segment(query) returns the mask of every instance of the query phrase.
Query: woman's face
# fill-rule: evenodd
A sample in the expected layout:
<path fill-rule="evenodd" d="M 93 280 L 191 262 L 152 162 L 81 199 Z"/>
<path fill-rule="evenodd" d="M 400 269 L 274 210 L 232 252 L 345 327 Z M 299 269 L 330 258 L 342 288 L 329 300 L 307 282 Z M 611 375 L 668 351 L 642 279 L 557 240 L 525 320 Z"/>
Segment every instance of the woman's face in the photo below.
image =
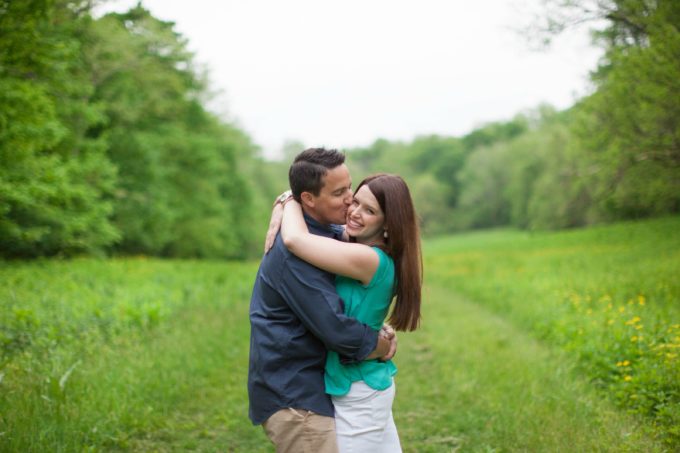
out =
<path fill-rule="evenodd" d="M 357 242 L 367 244 L 384 243 L 384 214 L 377 200 L 367 185 L 363 185 L 354 195 L 352 203 L 348 209 L 346 223 L 346 231 L 352 237 L 356 238 Z"/>

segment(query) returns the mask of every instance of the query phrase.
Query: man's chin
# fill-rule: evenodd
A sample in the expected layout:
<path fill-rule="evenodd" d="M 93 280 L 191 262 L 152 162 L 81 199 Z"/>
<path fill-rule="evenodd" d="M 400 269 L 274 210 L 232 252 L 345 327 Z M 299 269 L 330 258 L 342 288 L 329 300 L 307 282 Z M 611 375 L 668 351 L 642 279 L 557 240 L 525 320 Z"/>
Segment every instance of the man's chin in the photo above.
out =
<path fill-rule="evenodd" d="M 344 215 L 337 217 L 339 218 L 334 219 L 332 223 L 339 225 L 343 225 L 346 224 L 346 214 Z"/>

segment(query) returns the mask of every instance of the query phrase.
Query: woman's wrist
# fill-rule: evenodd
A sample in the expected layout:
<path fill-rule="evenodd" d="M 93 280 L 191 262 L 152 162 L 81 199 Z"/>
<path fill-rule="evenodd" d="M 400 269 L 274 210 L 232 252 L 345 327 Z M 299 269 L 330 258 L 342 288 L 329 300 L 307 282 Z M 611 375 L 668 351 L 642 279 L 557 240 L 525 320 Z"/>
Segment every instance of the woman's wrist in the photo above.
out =
<path fill-rule="evenodd" d="M 285 191 L 275 199 L 273 206 L 277 206 L 275 205 L 280 204 L 283 206 L 288 201 L 292 198 L 292 192 L 290 189 Z"/>

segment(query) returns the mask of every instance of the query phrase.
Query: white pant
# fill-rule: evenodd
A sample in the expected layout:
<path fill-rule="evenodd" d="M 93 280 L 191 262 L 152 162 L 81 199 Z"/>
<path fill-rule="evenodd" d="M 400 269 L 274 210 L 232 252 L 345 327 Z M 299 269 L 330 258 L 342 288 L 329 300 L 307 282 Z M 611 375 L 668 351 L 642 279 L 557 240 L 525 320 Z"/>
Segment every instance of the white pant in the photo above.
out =
<path fill-rule="evenodd" d="M 335 409 L 335 417 L 337 440 L 340 453 L 378 453 L 383 452 L 388 453 L 401 452 L 400 442 L 392 414 L 392 405 L 395 394 L 395 387 L 394 382 L 388 389 L 381 391 L 372 389 L 362 381 L 353 383 L 348 394 L 332 398 Z"/>

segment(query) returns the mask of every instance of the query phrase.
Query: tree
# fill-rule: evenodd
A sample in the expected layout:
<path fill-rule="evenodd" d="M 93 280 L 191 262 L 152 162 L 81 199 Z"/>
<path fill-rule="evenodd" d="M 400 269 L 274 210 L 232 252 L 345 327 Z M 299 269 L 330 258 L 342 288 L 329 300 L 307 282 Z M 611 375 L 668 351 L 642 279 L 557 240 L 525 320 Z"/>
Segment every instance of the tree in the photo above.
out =
<path fill-rule="evenodd" d="M 249 228 L 251 191 L 249 183 L 240 175 L 238 160 L 252 159 L 254 148 L 245 135 L 233 127 L 222 123 L 202 106 L 200 101 L 206 90 L 204 79 L 194 70 L 193 57 L 186 49 L 186 40 L 174 30 L 174 24 L 156 19 L 139 5 L 122 14 L 109 14 L 96 21 L 86 54 L 90 66 L 94 87 L 93 102 L 104 106 L 107 122 L 91 130 L 92 135 L 106 139 L 109 158 L 119 167 L 119 183 L 117 187 L 113 220 L 123 235 L 118 250 L 125 253 L 140 253 L 184 257 L 241 257 L 249 252 L 245 245 L 251 232 Z"/>
<path fill-rule="evenodd" d="M 0 248 L 4 257 L 21 257 L 97 251 L 113 243 L 120 236 L 108 219 L 112 209 L 110 198 L 116 179 L 116 169 L 106 157 L 102 141 L 87 136 L 87 129 L 103 119 L 98 106 L 89 104 L 87 100 L 92 89 L 81 56 L 81 45 L 79 38 L 89 27 L 88 17 L 80 2 L 34 0 L 22 2 L 1 2 L 0 9 Z"/>
<path fill-rule="evenodd" d="M 597 91 L 579 104 L 572 131 L 582 152 L 578 174 L 588 188 L 601 219 L 630 218 L 680 212 L 680 3 L 670 0 L 648 1 L 644 0 L 570 1 L 553 2 L 556 7 L 545 15 L 542 27 L 549 37 L 575 24 L 590 21 L 599 26 L 594 33 L 597 42 L 605 48 L 605 55 L 593 77 Z"/>

